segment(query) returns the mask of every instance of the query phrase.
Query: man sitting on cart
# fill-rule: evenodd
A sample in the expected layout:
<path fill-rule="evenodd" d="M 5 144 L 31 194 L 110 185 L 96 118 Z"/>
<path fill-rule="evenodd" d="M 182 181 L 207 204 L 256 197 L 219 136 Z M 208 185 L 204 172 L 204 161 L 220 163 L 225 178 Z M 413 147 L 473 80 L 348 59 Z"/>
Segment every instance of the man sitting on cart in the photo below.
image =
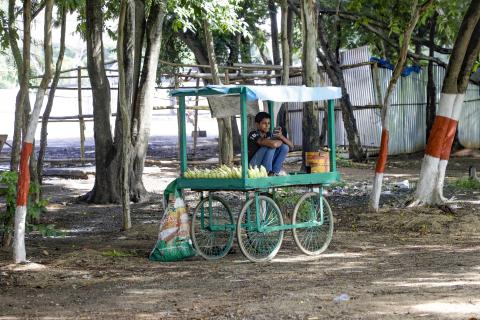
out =
<path fill-rule="evenodd" d="M 280 174 L 284 161 L 288 153 L 289 148 L 293 148 L 293 143 L 286 137 L 282 133 L 281 127 L 276 127 L 272 135 L 270 132 L 270 123 L 271 115 L 265 112 L 259 112 L 255 117 L 256 130 L 250 132 L 248 138 L 248 147 L 249 165 L 254 166 L 264 166 L 268 172 L 269 176 L 278 175 Z"/>

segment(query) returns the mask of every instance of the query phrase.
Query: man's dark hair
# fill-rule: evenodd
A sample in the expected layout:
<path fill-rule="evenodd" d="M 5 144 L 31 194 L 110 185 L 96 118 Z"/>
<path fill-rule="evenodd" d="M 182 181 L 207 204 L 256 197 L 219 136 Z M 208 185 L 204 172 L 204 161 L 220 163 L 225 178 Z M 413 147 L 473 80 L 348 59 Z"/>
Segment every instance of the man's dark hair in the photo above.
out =
<path fill-rule="evenodd" d="M 259 112 L 255 117 L 255 121 L 256 123 L 260 123 L 262 120 L 266 118 L 271 119 L 270 113 L 269 115 L 267 112 Z"/>

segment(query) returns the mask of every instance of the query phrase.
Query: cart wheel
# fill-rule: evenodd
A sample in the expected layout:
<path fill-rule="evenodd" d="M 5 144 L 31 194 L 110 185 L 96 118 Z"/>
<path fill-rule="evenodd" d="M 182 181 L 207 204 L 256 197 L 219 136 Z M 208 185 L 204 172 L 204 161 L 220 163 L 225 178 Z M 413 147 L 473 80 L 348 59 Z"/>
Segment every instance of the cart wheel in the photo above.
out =
<path fill-rule="evenodd" d="M 326 199 L 322 195 L 321 199 L 323 203 L 323 216 L 324 220 L 322 225 L 311 227 L 293 228 L 293 237 L 299 249 L 304 253 L 308 255 L 318 255 L 325 251 L 331 241 L 333 234 L 333 217 L 331 209 Z M 310 192 L 301 197 L 295 207 L 292 219 L 292 225 L 313 221 L 321 221 L 320 195 L 315 192 Z"/>
<path fill-rule="evenodd" d="M 210 201 L 208 197 L 201 200 L 195 209 L 192 219 L 191 230 L 192 242 L 198 253 L 207 260 L 214 260 L 224 257 L 230 249 L 233 243 L 233 239 L 235 230 L 235 226 L 232 214 L 229 207 L 224 200 L 216 196 L 211 196 Z"/>
<path fill-rule="evenodd" d="M 280 248 L 283 238 L 284 232 L 283 230 L 264 232 L 259 232 L 257 228 L 256 219 L 256 214 L 258 208 L 260 221 L 260 227 L 273 227 L 283 225 L 283 219 L 280 210 L 275 202 L 270 198 L 266 196 L 258 196 L 259 207 L 256 209 L 255 198 L 248 200 L 243 207 L 239 216 L 237 224 L 237 237 L 240 248 L 243 254 L 252 262 L 262 262 L 271 260 L 276 255 Z"/>

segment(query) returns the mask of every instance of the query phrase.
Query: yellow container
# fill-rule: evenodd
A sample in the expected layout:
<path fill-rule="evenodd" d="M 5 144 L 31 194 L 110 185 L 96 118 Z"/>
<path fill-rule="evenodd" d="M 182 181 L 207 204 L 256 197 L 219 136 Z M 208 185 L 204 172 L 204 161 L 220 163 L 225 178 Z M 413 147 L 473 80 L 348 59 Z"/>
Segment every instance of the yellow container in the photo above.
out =
<path fill-rule="evenodd" d="M 305 162 L 306 166 L 309 166 L 311 161 L 320 158 L 320 153 L 318 152 L 305 152 Z"/>
<path fill-rule="evenodd" d="M 330 167 L 329 162 L 329 152 L 307 152 L 306 155 L 306 164 L 309 168 L 311 173 L 318 173 L 329 172 Z"/>

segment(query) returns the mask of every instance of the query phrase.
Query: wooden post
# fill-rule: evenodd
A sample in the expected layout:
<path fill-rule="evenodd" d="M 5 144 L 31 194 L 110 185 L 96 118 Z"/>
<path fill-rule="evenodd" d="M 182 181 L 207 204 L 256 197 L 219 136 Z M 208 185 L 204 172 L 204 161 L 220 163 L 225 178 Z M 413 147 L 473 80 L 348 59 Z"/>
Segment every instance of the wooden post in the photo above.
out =
<path fill-rule="evenodd" d="M 85 153 L 85 124 L 83 116 L 82 105 L 82 94 L 81 73 L 81 68 L 79 65 L 77 68 L 77 75 L 78 107 L 78 114 L 80 130 L 80 152 L 81 164 L 84 165 Z"/>
<path fill-rule="evenodd" d="M 194 127 L 193 146 L 193 154 L 195 157 L 196 151 L 197 142 L 198 132 L 198 110 L 199 109 L 195 108 L 194 113 Z M 199 98 L 198 94 L 195 98 L 195 107 L 198 107 L 199 103 Z M 199 86 L 200 80 L 201 79 L 197 78 L 196 83 L 196 87 L 198 90 Z"/>
<path fill-rule="evenodd" d="M 224 69 L 225 75 L 224 82 L 227 86 L 229 83 L 229 70 L 226 66 Z"/>

